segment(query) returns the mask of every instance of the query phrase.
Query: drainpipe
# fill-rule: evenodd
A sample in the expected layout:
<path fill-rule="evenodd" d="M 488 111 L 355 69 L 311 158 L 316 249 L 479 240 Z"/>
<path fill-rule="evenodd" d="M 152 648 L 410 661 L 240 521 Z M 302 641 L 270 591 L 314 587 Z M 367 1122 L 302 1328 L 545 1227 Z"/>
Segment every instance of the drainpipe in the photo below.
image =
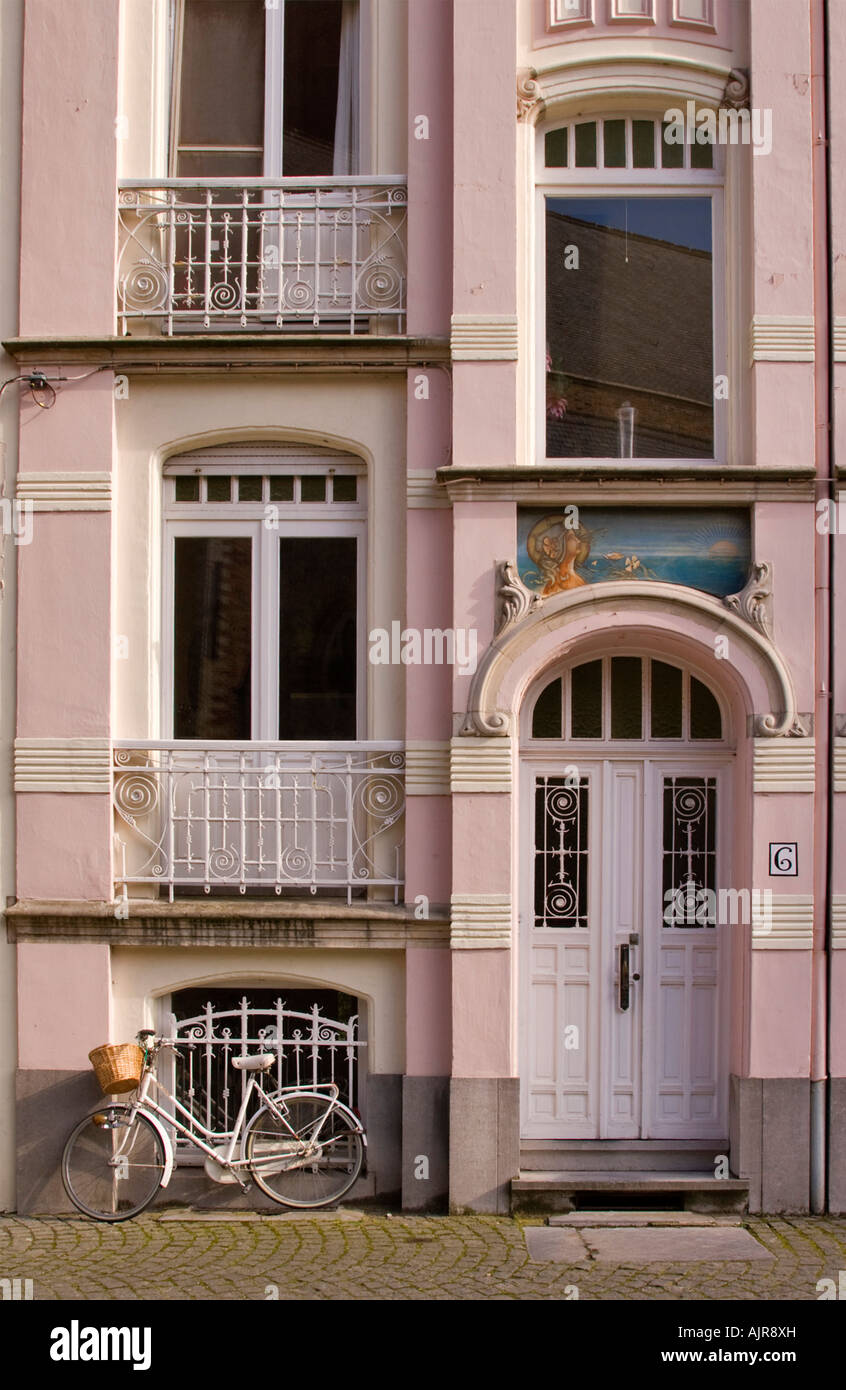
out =
<path fill-rule="evenodd" d="M 810 1208 L 816 1214 L 826 1210 L 826 1131 L 827 1125 L 831 974 L 830 963 L 833 779 L 833 625 L 831 618 L 834 533 L 837 528 L 830 525 L 822 531 L 815 526 L 814 547 L 815 595 L 815 699 L 814 703 L 815 771 L 813 889 L 814 899 L 812 972 L 810 1136 Z M 828 0 L 811 0 L 811 91 L 814 140 L 813 161 L 813 218 L 815 359 L 814 386 L 816 487 L 815 502 L 834 500 L 831 435 L 833 377 L 830 358 L 832 300 L 830 155 L 827 134 L 830 94 Z M 818 794 L 821 787 L 827 788 L 824 798 Z"/>

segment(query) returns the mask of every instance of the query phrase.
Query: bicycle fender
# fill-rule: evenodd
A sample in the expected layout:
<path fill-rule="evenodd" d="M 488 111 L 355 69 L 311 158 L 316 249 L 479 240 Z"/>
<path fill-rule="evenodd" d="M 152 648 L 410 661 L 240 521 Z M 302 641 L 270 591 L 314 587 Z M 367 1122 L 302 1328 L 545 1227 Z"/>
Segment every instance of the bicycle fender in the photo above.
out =
<path fill-rule="evenodd" d="M 145 1109 L 138 1107 L 139 1112 L 143 1114 L 156 1130 L 162 1142 L 165 1160 L 165 1165 L 159 1189 L 164 1189 L 169 1185 L 174 1169 L 174 1153 L 170 1138 L 164 1125 L 157 1115 Z"/>
<path fill-rule="evenodd" d="M 365 1148 L 367 1147 L 367 1138 L 365 1130 L 361 1121 L 357 1115 L 348 1107 L 340 1101 L 336 1101 L 334 1108 L 341 1110 L 351 1120 L 357 1131 L 360 1135 Z"/>

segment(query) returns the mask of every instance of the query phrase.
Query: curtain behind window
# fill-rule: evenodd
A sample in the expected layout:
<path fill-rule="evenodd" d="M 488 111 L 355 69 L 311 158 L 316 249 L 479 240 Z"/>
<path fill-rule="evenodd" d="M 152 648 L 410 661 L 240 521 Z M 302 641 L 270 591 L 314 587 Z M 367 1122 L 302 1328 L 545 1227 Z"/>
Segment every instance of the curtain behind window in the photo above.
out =
<path fill-rule="evenodd" d="M 343 0 L 342 10 L 333 167 L 334 175 L 350 175 L 359 173 L 359 57 L 360 49 L 358 0 Z"/>

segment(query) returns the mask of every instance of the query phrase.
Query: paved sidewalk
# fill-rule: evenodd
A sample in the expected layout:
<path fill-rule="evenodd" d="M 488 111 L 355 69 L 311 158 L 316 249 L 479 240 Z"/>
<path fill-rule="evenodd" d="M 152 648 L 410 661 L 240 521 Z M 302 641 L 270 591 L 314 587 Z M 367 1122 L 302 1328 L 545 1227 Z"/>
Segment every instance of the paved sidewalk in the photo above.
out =
<path fill-rule="evenodd" d="M 524 1230 L 552 1230 L 537 1223 L 492 1217 L 417 1217 L 346 1211 L 262 1218 L 167 1212 L 112 1226 L 77 1219 L 0 1217 L 0 1279 L 31 1279 L 33 1299 L 202 1300 L 395 1299 L 399 1300 L 542 1299 L 706 1300 L 710 1299 L 817 1300 L 817 1281 L 846 1269 L 846 1217 L 749 1217 L 744 1225 L 774 1258 L 667 1261 L 665 1253 L 649 1263 L 615 1263 L 591 1240 L 573 1247 L 582 1257 L 570 1263 L 554 1258 L 530 1259 Z"/>

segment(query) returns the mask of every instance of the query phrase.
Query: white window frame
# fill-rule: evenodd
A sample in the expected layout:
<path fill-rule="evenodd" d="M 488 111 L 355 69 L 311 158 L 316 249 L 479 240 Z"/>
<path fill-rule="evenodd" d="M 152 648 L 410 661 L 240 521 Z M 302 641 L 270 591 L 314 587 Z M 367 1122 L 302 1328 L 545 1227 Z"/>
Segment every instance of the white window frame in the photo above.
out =
<path fill-rule="evenodd" d="M 283 125 L 284 101 L 284 30 L 285 0 L 264 0 L 265 22 L 265 47 L 264 134 L 262 178 L 282 179 L 284 134 Z M 171 177 L 175 176 L 179 146 L 179 106 L 180 102 L 185 0 L 172 0 L 172 45 L 170 111 L 170 133 L 168 153 L 168 167 Z M 370 0 L 358 0 L 359 48 L 358 92 L 359 96 L 359 139 L 358 162 L 359 171 L 369 165 L 369 152 L 365 151 L 366 129 L 363 98 L 369 53 L 365 56 L 365 37 L 369 32 Z M 227 182 L 245 182 L 241 179 Z M 322 177 L 323 182 L 332 175 Z M 242 147 L 249 151 L 254 147 Z"/>
<path fill-rule="evenodd" d="M 611 456 L 550 456 L 546 454 L 546 265 L 545 220 L 546 198 L 649 197 L 708 197 L 711 201 L 712 244 L 712 376 L 729 375 L 726 323 L 727 285 L 723 151 L 717 143 L 713 147 L 714 169 L 605 169 L 602 164 L 604 153 L 601 131 L 597 130 L 597 168 L 546 169 L 545 160 L 545 137 L 550 132 L 573 123 L 573 116 L 549 121 L 537 129 L 535 141 L 536 178 L 535 221 L 536 330 L 534 348 L 534 384 L 532 392 L 537 423 L 534 438 L 534 459 L 548 465 L 565 464 L 587 468 L 602 464 L 700 467 L 728 461 L 728 401 L 713 400 L 714 458 L 639 458 L 626 460 Z M 583 121 L 650 119 L 660 124 L 663 111 L 606 110 L 584 114 Z M 627 159 L 631 160 L 631 127 L 627 124 Z"/>
<path fill-rule="evenodd" d="M 333 458 L 319 463 L 306 457 L 237 456 L 234 452 L 226 462 L 212 462 L 194 455 L 167 465 L 165 474 L 163 579 L 162 586 L 162 739 L 174 738 L 175 582 L 175 540 L 179 537 L 248 537 L 252 540 L 251 637 L 252 648 L 251 741 L 286 742 L 278 738 L 279 654 L 279 542 L 284 537 L 312 538 L 347 537 L 356 538 L 356 741 L 366 738 L 366 564 L 367 512 L 366 477 L 347 456 L 346 467 Z M 331 467 L 335 474 L 355 474 L 358 483 L 356 503 L 248 502 L 177 502 L 168 495 L 173 476 L 216 475 L 236 476 L 286 474 L 327 476 Z M 278 519 L 268 526 L 268 506 L 278 508 Z"/>

